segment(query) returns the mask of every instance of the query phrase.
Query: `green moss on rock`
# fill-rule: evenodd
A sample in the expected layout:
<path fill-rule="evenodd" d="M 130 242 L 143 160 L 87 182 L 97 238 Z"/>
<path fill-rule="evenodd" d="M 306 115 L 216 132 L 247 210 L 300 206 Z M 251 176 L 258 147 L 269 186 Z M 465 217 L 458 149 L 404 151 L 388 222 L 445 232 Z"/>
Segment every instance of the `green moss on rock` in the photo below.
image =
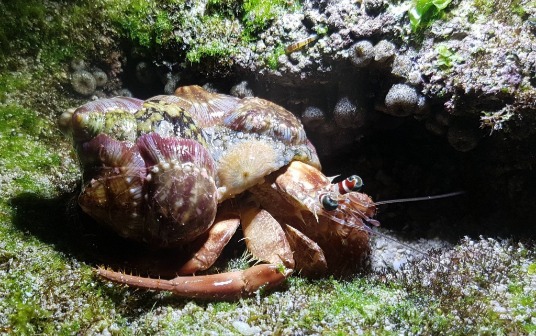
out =
<path fill-rule="evenodd" d="M 248 39 L 254 38 L 257 34 L 266 28 L 272 20 L 282 13 L 290 11 L 297 11 L 301 6 L 300 1 L 296 0 L 287 1 L 285 0 L 245 0 L 243 3 L 243 12 L 244 36 Z"/>

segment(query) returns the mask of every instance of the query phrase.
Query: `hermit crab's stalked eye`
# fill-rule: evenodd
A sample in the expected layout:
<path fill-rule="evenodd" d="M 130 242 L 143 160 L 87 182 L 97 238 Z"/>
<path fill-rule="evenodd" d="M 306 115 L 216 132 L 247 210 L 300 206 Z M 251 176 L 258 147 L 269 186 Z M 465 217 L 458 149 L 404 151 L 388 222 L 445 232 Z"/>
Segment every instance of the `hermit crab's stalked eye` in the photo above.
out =
<path fill-rule="evenodd" d="M 360 177 L 356 175 L 352 175 L 344 180 L 334 184 L 334 189 L 340 193 L 341 194 L 346 194 L 346 193 L 359 191 L 362 186 L 364 185 L 363 181 Z"/>
<path fill-rule="evenodd" d="M 319 196 L 319 198 L 320 202 L 325 210 L 328 211 L 333 211 L 337 209 L 338 205 L 338 204 L 337 200 L 333 199 L 328 193 L 324 193 Z"/>

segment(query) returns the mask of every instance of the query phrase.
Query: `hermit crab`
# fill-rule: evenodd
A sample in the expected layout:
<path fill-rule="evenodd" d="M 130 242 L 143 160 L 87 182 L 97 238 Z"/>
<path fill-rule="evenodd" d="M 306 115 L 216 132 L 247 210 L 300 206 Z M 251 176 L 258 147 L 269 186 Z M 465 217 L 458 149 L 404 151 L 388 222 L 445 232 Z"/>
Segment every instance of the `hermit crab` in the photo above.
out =
<path fill-rule="evenodd" d="M 159 247 L 192 246 L 196 248 L 177 272 L 177 277 L 169 280 L 134 276 L 103 268 L 96 270 L 101 277 L 134 287 L 170 291 L 179 296 L 203 298 L 234 298 L 254 293 L 257 289 L 278 286 L 294 269 L 306 276 L 347 273 L 360 268 L 369 251 L 369 224 L 375 225 L 375 205 L 368 196 L 357 191 L 362 183 L 356 175 L 338 183 L 322 174 L 314 146 L 308 141 L 301 123 L 291 112 L 271 102 L 258 98 L 238 98 L 206 91 L 197 85 L 178 88 L 174 95 L 154 97 L 144 101 L 132 98 L 118 97 L 89 102 L 61 119 L 63 126 L 70 129 L 83 173 L 83 187 L 77 202 L 83 210 L 98 222 L 110 227 L 121 236 Z M 211 267 L 240 224 L 249 253 L 260 262 L 246 270 L 206 275 L 193 275 Z"/>

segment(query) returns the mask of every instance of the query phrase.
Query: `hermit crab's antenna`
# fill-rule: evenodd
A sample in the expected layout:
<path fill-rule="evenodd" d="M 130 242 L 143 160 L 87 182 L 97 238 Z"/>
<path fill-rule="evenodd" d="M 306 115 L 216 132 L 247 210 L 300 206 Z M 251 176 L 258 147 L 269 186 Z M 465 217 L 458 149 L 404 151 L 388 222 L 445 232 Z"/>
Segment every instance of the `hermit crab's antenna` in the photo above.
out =
<path fill-rule="evenodd" d="M 398 203 L 402 203 L 420 201 L 432 200 L 450 197 L 457 196 L 465 193 L 465 191 L 455 191 L 457 192 L 453 192 L 444 194 L 428 196 L 420 197 L 409 198 L 397 199 L 375 202 L 374 205 L 381 205 Z"/>

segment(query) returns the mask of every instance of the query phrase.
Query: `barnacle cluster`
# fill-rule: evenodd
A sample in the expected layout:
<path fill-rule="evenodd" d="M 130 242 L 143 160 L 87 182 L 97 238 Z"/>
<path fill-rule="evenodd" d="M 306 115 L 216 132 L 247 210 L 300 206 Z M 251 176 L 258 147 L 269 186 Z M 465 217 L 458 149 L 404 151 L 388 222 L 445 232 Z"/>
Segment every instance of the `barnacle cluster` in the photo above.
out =
<path fill-rule="evenodd" d="M 73 59 L 71 62 L 71 67 L 73 71 L 70 76 L 71 81 L 71 85 L 74 91 L 80 94 L 85 96 L 89 96 L 95 94 L 98 88 L 102 88 L 106 85 L 108 81 L 108 77 L 106 73 L 100 69 L 96 67 L 88 67 L 85 61 L 80 59 Z"/>
<path fill-rule="evenodd" d="M 386 40 L 380 40 L 377 44 L 373 45 L 371 41 L 367 40 L 360 40 L 351 46 L 349 50 L 349 56 L 350 60 L 355 66 L 360 68 L 368 66 L 373 61 L 382 66 L 388 66 L 394 58 L 397 52 L 397 48 L 393 42 Z"/>

